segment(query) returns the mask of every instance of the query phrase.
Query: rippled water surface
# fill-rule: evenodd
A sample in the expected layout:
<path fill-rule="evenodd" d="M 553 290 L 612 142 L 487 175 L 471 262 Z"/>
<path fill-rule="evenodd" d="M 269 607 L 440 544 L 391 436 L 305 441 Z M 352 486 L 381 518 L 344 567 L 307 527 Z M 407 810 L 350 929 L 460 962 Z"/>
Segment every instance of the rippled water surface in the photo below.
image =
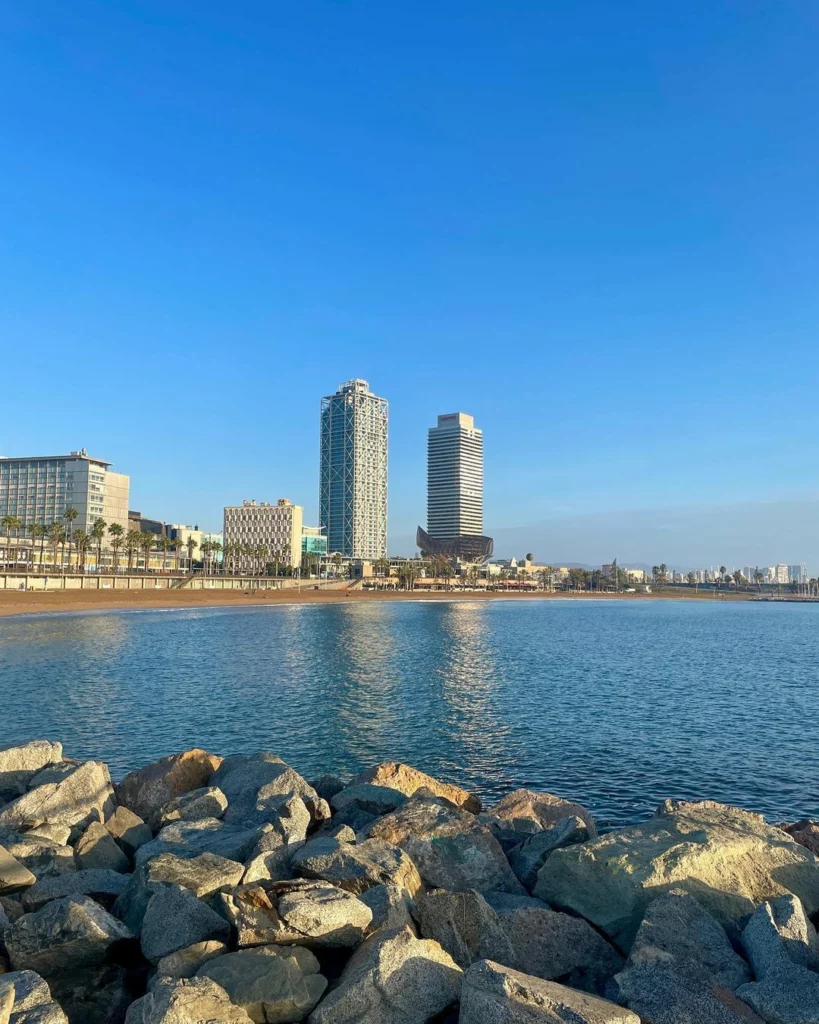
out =
<path fill-rule="evenodd" d="M 310 778 L 327 771 L 351 771 L 385 759 L 403 760 L 493 798 L 521 785 L 576 798 L 591 807 L 604 825 L 639 820 L 664 797 L 713 798 L 761 811 L 774 821 L 819 813 L 819 606 L 671 601 L 518 601 L 401 603 L 101 613 L 0 619 L 0 746 L 40 736 L 62 740 L 69 756 L 105 759 L 116 777 L 164 754 L 199 745 L 222 754 L 270 749 Z"/>

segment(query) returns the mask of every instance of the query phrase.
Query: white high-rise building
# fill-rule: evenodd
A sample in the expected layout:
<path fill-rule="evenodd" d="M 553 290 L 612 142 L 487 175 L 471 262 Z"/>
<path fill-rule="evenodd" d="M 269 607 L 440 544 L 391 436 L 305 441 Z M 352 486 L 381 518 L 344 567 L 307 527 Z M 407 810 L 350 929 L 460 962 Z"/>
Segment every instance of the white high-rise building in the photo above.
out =
<path fill-rule="evenodd" d="M 320 488 L 319 503 L 320 525 L 326 532 L 328 553 L 339 553 L 346 557 L 373 560 L 385 558 L 387 553 L 388 401 L 373 394 L 366 380 L 355 379 L 341 384 L 337 393 L 322 398 L 320 425 Z"/>
<path fill-rule="evenodd" d="M 238 544 L 243 550 L 231 554 L 231 565 L 235 564 L 240 570 L 249 570 L 262 563 L 278 562 L 282 565 L 296 567 L 300 565 L 302 550 L 303 507 L 293 504 L 287 499 L 279 499 L 275 504 L 245 500 L 240 506 L 228 506 L 224 508 L 224 542 L 229 548 Z"/>
<path fill-rule="evenodd" d="M 474 418 L 470 415 L 459 412 L 438 416 L 437 426 L 430 429 L 428 436 L 428 484 L 427 531 L 430 537 L 437 539 L 450 539 L 465 535 L 481 536 L 483 531 L 483 432 L 474 426 Z"/>

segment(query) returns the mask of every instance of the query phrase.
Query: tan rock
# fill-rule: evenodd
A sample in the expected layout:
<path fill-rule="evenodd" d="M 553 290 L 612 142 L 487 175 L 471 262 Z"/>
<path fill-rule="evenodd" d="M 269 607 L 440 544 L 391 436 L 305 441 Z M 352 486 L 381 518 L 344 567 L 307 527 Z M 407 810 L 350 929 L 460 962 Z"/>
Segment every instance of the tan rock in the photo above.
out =
<path fill-rule="evenodd" d="M 473 813 L 478 813 L 481 809 L 481 802 L 477 796 L 458 786 L 442 782 L 408 765 L 397 762 L 385 762 L 361 773 L 350 781 L 349 786 L 368 784 L 394 789 L 408 797 L 413 796 L 418 790 L 425 789 L 436 796 L 441 797 Z"/>
<path fill-rule="evenodd" d="M 24 889 L 34 884 L 36 880 L 35 876 L 4 848 L 0 845 L 0 894 L 7 894 Z"/>
<path fill-rule="evenodd" d="M 207 786 L 211 777 L 221 764 L 222 758 L 195 747 L 185 752 L 163 758 L 127 775 L 117 789 L 118 801 L 155 828 L 159 825 L 160 815 L 163 807 L 181 794 Z"/>
<path fill-rule="evenodd" d="M 0 826 L 20 831 L 35 828 L 44 823 L 69 825 L 78 832 L 93 820 L 104 821 L 115 809 L 114 793 L 108 769 L 103 762 L 89 761 L 73 769 L 59 781 L 41 785 L 8 804 L 0 810 Z"/>
<path fill-rule="evenodd" d="M 485 812 L 488 816 L 507 821 L 514 827 L 534 822 L 541 829 L 550 829 L 564 819 L 577 816 L 585 824 L 592 838 L 597 837 L 597 829 L 591 813 L 579 804 L 548 793 L 541 793 L 522 788 L 510 793 Z M 524 826 L 521 831 L 527 831 Z"/>

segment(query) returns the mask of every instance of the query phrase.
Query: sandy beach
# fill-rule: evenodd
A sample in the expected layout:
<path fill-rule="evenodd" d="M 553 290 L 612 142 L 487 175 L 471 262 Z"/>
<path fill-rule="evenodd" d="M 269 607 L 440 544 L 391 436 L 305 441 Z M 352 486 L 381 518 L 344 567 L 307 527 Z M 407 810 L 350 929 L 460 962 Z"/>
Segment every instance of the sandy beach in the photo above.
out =
<path fill-rule="evenodd" d="M 388 600 L 413 601 L 559 600 L 654 600 L 661 599 L 746 600 L 752 595 L 721 592 L 715 597 L 714 592 L 666 591 L 647 594 L 638 594 L 511 592 L 434 591 L 429 592 L 317 590 L 305 589 L 300 592 L 288 589 L 281 591 L 134 590 L 130 591 L 87 591 L 57 590 L 49 592 L 38 591 L 0 590 L 0 616 L 31 614 L 138 609 L 225 607 L 280 604 L 316 604 L 357 603 Z"/>

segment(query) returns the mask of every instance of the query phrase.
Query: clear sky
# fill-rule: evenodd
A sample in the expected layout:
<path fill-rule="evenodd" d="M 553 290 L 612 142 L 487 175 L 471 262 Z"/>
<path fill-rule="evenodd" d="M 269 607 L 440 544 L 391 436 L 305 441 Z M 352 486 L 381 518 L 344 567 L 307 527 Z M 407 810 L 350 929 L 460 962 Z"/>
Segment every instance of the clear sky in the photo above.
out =
<path fill-rule="evenodd" d="M 503 536 L 531 536 L 541 557 L 588 562 L 618 554 L 616 524 L 634 513 L 660 526 L 674 507 L 677 561 L 701 560 L 702 518 L 678 510 L 711 508 L 723 532 L 749 560 L 819 559 L 819 541 L 785 526 L 761 545 L 754 519 L 724 509 L 812 507 L 819 493 L 817 322 L 819 318 L 819 7 L 814 0 L 590 0 L 568 3 L 551 0 L 301 0 L 190 0 L 0 0 L 0 376 L 0 453 L 51 453 L 83 446 L 132 476 L 132 505 L 155 517 L 218 528 L 224 503 L 289 496 L 317 517 L 319 399 L 348 377 L 363 376 L 391 402 L 390 548 L 404 550 L 425 512 L 425 434 L 439 412 L 469 411 L 486 433 L 486 528 Z M 649 532 L 619 556 L 670 561 L 662 538 Z M 554 532 L 574 520 L 588 527 L 582 537 Z"/>

